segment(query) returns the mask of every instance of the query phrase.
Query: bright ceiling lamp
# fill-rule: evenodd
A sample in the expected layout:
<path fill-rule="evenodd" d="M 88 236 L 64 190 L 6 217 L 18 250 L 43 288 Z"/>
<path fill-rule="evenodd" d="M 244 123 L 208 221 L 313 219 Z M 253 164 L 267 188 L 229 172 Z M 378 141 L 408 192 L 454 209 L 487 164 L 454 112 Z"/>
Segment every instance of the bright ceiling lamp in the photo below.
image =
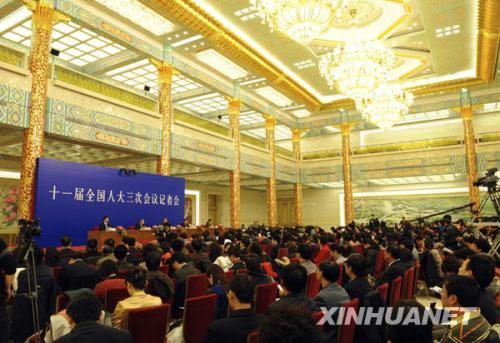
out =
<path fill-rule="evenodd" d="M 171 22 L 150 8 L 141 3 L 139 0 L 94 0 L 98 3 L 117 13 L 121 16 L 131 21 L 135 24 L 141 27 L 157 36 L 160 36 L 174 30 L 175 25 Z"/>
<path fill-rule="evenodd" d="M 326 54 L 321 58 L 319 67 L 321 75 L 326 79 L 330 87 L 336 87 L 339 92 L 355 100 L 357 104 L 369 95 L 383 83 L 387 80 L 387 76 L 388 70 L 395 64 L 395 56 L 392 50 L 388 48 L 380 41 L 362 41 L 354 39 L 348 41 L 343 47 L 336 47 L 333 51 Z"/>
<path fill-rule="evenodd" d="M 302 44 L 307 45 L 314 39 L 329 29 L 335 17 L 335 12 L 340 2 L 339 0 L 250 0 L 250 4 L 258 11 L 263 23 L 267 22 L 272 33 L 276 31 L 284 33 L 294 40 Z"/>
<path fill-rule="evenodd" d="M 413 103 L 414 98 L 412 93 L 406 92 L 396 85 L 387 85 L 385 84 L 380 86 L 370 98 L 364 100 L 363 105 L 364 109 L 362 114 L 365 119 L 383 129 L 386 129 L 391 127 L 402 119 L 408 112 L 410 107 Z"/>

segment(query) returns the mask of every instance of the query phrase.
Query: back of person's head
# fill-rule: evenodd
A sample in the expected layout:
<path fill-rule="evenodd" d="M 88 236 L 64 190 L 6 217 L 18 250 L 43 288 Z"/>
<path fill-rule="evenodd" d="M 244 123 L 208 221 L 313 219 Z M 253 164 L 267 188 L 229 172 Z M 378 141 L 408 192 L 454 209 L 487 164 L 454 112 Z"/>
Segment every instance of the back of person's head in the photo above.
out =
<path fill-rule="evenodd" d="M 45 252 L 45 261 L 48 265 L 52 265 L 58 263 L 60 260 L 57 248 L 55 247 L 48 247 Z"/>
<path fill-rule="evenodd" d="M 250 274 L 256 274 L 262 271 L 260 258 L 258 255 L 254 254 L 248 254 L 246 260 L 246 265 L 247 269 Z"/>
<path fill-rule="evenodd" d="M 130 247 L 134 247 L 136 243 L 136 242 L 135 238 L 131 237 L 130 238 L 129 236 L 128 241 L 126 244 Z"/>
<path fill-rule="evenodd" d="M 72 241 L 70 237 L 66 235 L 61 238 L 60 243 L 62 247 L 69 247 L 71 245 Z"/>
<path fill-rule="evenodd" d="M 113 238 L 109 238 L 104 241 L 104 245 L 107 246 L 114 248 L 115 244 L 115 240 Z"/>
<path fill-rule="evenodd" d="M 319 240 L 322 246 L 323 245 L 324 245 L 328 243 L 329 241 L 329 237 L 326 235 L 321 235 L 319 238 Z"/>
<path fill-rule="evenodd" d="M 457 299 L 458 305 L 461 307 L 475 307 L 479 306 L 479 287 L 477 283 L 473 278 L 465 276 L 457 275 L 453 275 L 445 279 L 443 292 L 445 292 L 448 297 L 455 295 Z"/>
<path fill-rule="evenodd" d="M 451 256 L 446 256 L 443 260 L 441 268 L 443 273 L 448 274 L 458 274 L 459 270 L 460 267 L 462 263 L 460 259 L 454 256 L 450 255 Z"/>
<path fill-rule="evenodd" d="M 66 311 L 70 318 L 77 324 L 81 322 L 88 321 L 98 321 L 100 317 L 101 313 L 101 303 L 99 299 L 96 295 L 89 292 L 85 292 L 77 296 L 72 300 L 69 303 L 66 309 Z"/>
<path fill-rule="evenodd" d="M 98 243 L 96 239 L 89 239 L 87 242 L 87 250 L 90 251 L 97 251 Z"/>
<path fill-rule="evenodd" d="M 160 247 L 162 251 L 164 254 L 170 252 L 171 250 L 170 243 L 167 241 L 162 241 L 160 245 Z"/>
<path fill-rule="evenodd" d="M 1 238 L 0 239 L 0 253 L 1 253 L 5 250 L 7 249 L 7 245 L 5 241 Z"/>
<path fill-rule="evenodd" d="M 229 251 L 229 256 L 230 256 L 234 258 L 240 258 L 241 254 L 240 248 L 237 246 L 233 246 Z"/>
<path fill-rule="evenodd" d="M 151 251 L 146 255 L 145 260 L 146 266 L 149 271 L 156 271 L 160 268 L 161 257 L 159 253 L 155 251 Z"/>
<path fill-rule="evenodd" d="M 367 269 L 367 265 L 365 257 L 362 254 L 358 253 L 354 253 L 349 256 L 347 260 L 345 261 L 346 265 L 350 267 L 352 273 L 358 277 L 360 277 L 365 276 Z"/>
<path fill-rule="evenodd" d="M 409 323 L 404 323 L 400 321 L 396 324 L 387 325 L 387 332 L 388 338 L 391 343 L 433 343 L 432 328 L 432 323 L 429 319 L 425 325 L 418 325 L 410 321 Z M 414 311 L 413 308 L 416 308 L 418 312 L 418 318 L 422 319 L 426 310 L 422 305 L 415 300 L 398 300 L 392 313 L 393 320 L 402 310 L 403 315 L 402 316 L 403 320 L 408 317 L 410 311 Z M 413 314 L 410 318 L 415 318 Z M 394 319 L 392 323 L 394 323 Z"/>
<path fill-rule="evenodd" d="M 307 310 L 302 306 L 295 305 L 287 306 L 276 306 L 262 321 L 259 330 L 259 343 L 286 343 L 323 342 L 323 337 L 315 320 Z"/>
<path fill-rule="evenodd" d="M 207 274 L 212 277 L 213 285 L 219 284 L 220 285 L 226 290 L 228 286 L 229 282 L 229 281 L 224 271 L 219 265 L 215 264 L 211 264 L 208 270 Z"/>
<path fill-rule="evenodd" d="M 174 251 L 175 252 L 182 251 L 184 247 L 184 243 L 185 244 L 183 239 L 177 238 L 171 242 L 171 247 Z"/>
<path fill-rule="evenodd" d="M 308 274 L 306 269 L 302 265 L 298 264 L 291 264 L 283 268 L 282 275 L 282 281 L 283 285 L 289 293 L 299 294 L 304 292 L 306 287 Z"/>
<path fill-rule="evenodd" d="M 143 256 L 147 256 L 150 252 L 157 251 L 157 247 L 153 244 L 152 243 L 148 243 L 143 246 L 142 251 Z"/>
<path fill-rule="evenodd" d="M 401 249 L 397 246 L 393 244 L 392 244 L 387 247 L 386 252 L 391 255 L 393 259 L 399 259 L 401 256 Z"/>
<path fill-rule="evenodd" d="M 194 250 L 194 251 L 199 252 L 203 249 L 204 243 L 202 239 L 197 238 L 192 241 L 191 245 Z"/>
<path fill-rule="evenodd" d="M 245 236 L 246 237 L 242 237 L 241 242 L 246 249 L 250 244 L 251 242 L 250 238 Z"/>
<path fill-rule="evenodd" d="M 256 242 L 254 242 L 250 244 L 248 248 L 248 253 L 255 254 L 259 256 L 259 257 L 263 255 L 263 252 L 261 246 Z"/>
<path fill-rule="evenodd" d="M 475 243 L 480 252 L 484 253 L 488 253 L 490 251 L 491 247 L 490 243 L 486 239 L 482 238 L 480 238 L 476 240 Z"/>
<path fill-rule="evenodd" d="M 177 251 L 172 254 L 172 256 L 169 261 L 172 264 L 176 262 L 180 264 L 186 263 L 188 260 L 188 258 L 181 252 Z"/>
<path fill-rule="evenodd" d="M 127 271 L 125 281 L 129 284 L 134 288 L 138 290 L 142 290 L 145 288 L 146 282 L 146 275 L 147 271 L 142 268 L 138 267 L 134 267 Z"/>
<path fill-rule="evenodd" d="M 489 286 L 493 280 L 495 276 L 495 261 L 491 256 L 484 253 L 481 253 L 470 256 L 464 263 L 462 267 L 467 274 L 475 279 L 481 288 L 485 288 Z"/>
<path fill-rule="evenodd" d="M 209 252 L 209 258 L 212 263 L 220 256 L 222 255 L 223 251 L 222 247 L 217 243 L 213 243 L 210 245 Z"/>
<path fill-rule="evenodd" d="M 332 261 L 324 261 L 319 265 L 319 269 L 324 279 L 325 279 L 329 282 L 332 283 L 337 281 L 340 274 L 340 269 L 337 263 L 336 263 Z"/>
<path fill-rule="evenodd" d="M 119 273 L 118 272 L 118 268 L 115 262 L 111 260 L 107 260 L 103 261 L 99 268 L 99 273 L 103 279 L 107 279 L 110 275 Z"/>
<path fill-rule="evenodd" d="M 107 245 L 103 247 L 103 251 L 102 251 L 104 255 L 108 255 L 113 253 L 114 252 L 114 248 L 110 246 L 107 246 Z"/>
<path fill-rule="evenodd" d="M 305 260 L 311 260 L 313 253 L 311 246 L 307 244 L 300 244 L 297 251 L 301 257 L 302 258 Z"/>
<path fill-rule="evenodd" d="M 231 281 L 229 285 L 229 291 L 232 291 L 241 304 L 252 304 L 254 297 L 254 290 L 251 280 L 249 276 L 243 273 L 239 273 L 234 276 Z"/>
<path fill-rule="evenodd" d="M 114 256 L 120 261 L 124 260 L 126 258 L 128 251 L 128 250 L 125 245 L 121 244 L 117 246 L 116 246 L 114 250 Z"/>

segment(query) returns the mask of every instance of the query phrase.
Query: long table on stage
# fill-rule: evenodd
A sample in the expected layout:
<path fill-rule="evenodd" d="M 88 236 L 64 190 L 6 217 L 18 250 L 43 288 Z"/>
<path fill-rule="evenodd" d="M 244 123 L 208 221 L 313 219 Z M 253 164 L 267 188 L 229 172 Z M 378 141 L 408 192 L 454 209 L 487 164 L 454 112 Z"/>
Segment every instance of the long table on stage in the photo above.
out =
<path fill-rule="evenodd" d="M 107 231 L 90 230 L 88 233 L 88 239 L 97 239 L 99 247 L 103 246 L 106 239 L 110 238 L 114 239 L 116 244 L 118 244 L 122 241 L 122 237 L 125 236 L 133 237 L 138 242 L 144 242 L 156 240 L 155 231 L 153 230 L 133 230 L 113 231 Z M 185 233 L 189 237 L 195 234 L 200 234 L 206 229 L 194 228 L 186 228 L 180 229 L 176 228 L 172 230 L 178 234 Z M 215 228 L 210 228 L 208 232 L 212 235 Z M 222 232 L 225 230 L 220 230 L 218 231 Z"/>

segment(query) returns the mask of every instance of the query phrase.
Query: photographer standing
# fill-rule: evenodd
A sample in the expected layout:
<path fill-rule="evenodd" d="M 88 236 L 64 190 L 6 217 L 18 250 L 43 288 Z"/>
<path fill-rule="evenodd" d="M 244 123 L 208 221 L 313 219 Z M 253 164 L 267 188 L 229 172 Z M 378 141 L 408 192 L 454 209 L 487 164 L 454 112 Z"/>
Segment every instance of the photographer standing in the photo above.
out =
<path fill-rule="evenodd" d="M 12 294 L 12 290 L 11 288 L 16 270 L 16 263 L 12 254 L 8 251 L 7 246 L 4 240 L 0 239 L 0 343 L 7 343 L 9 336 L 8 332 L 9 327 L 8 324 L 9 322 L 7 314 L 7 302 L 10 298 Z"/>

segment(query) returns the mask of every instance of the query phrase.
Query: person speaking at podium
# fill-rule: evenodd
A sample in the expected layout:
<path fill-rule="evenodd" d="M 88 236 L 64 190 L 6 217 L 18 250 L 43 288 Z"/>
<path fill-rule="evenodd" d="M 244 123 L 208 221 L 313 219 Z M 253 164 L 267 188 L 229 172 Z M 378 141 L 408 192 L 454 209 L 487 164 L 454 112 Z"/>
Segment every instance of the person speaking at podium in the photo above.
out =
<path fill-rule="evenodd" d="M 99 230 L 102 231 L 111 231 L 115 230 L 109 222 L 109 216 L 104 216 L 101 223 L 99 225 Z"/>

